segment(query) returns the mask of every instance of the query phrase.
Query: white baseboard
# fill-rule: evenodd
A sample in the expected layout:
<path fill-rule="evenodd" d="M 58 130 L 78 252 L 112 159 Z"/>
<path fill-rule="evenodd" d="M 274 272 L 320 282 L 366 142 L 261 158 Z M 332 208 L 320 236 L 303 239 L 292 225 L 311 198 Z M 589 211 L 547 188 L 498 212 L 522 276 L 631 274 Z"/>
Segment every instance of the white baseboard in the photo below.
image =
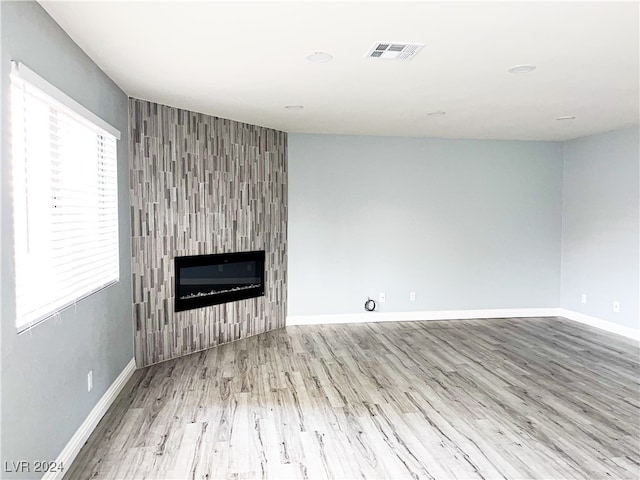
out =
<path fill-rule="evenodd" d="M 494 318 L 521 317 L 539 317 L 558 316 L 559 308 L 521 308 L 517 309 L 491 309 L 469 310 L 424 311 L 402 312 L 365 312 L 353 314 L 301 315 L 291 315 L 286 317 L 286 325 L 308 325 L 354 323 L 379 322 L 418 321 Z"/>
<path fill-rule="evenodd" d="M 58 465 L 62 464 L 65 470 L 61 472 L 48 472 L 43 476 L 43 480 L 56 480 L 61 479 L 69 468 L 79 452 L 99 422 L 106 413 L 133 374 L 136 369 L 135 358 L 130 361 L 95 406 L 59 455 L 55 462 Z"/>
<path fill-rule="evenodd" d="M 366 312 L 351 314 L 295 315 L 286 316 L 286 326 L 356 323 L 445 320 L 481 319 L 518 317 L 522 318 L 531 317 L 563 317 L 587 325 L 591 326 L 635 340 L 640 342 L 640 330 L 624 326 L 608 321 L 563 308 L 523 308 L 519 309 L 492 309 L 470 310 L 423 311 L 403 312 Z"/>
<path fill-rule="evenodd" d="M 613 333 L 621 335 L 640 342 L 640 329 L 620 325 L 610 321 L 587 315 L 574 311 L 568 309 L 560 308 L 557 315 L 583 324 L 591 326 Z"/>

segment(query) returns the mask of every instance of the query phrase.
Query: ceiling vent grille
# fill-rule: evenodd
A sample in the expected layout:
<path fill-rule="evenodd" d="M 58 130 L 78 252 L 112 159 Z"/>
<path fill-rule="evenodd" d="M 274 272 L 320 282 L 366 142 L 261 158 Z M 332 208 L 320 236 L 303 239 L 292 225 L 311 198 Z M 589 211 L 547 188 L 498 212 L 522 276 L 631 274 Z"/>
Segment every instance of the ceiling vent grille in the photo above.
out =
<path fill-rule="evenodd" d="M 403 60 L 407 61 L 412 59 L 426 44 L 393 42 L 376 42 L 368 52 L 366 55 L 367 58 L 374 58 L 398 60 Z"/>

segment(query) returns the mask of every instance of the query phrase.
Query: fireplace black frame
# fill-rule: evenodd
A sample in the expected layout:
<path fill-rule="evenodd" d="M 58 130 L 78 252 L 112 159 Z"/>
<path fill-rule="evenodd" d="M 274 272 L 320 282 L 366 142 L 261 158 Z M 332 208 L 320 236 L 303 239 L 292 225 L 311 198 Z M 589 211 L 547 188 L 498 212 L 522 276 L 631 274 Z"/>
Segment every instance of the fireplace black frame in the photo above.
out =
<path fill-rule="evenodd" d="M 239 252 L 205 255 L 174 257 L 174 264 L 175 296 L 174 309 L 177 312 L 235 301 L 258 297 L 265 295 L 265 250 L 260 251 Z M 255 262 L 259 266 L 256 271 L 260 273 L 260 282 L 259 286 L 230 292 L 219 293 L 214 296 L 195 297 L 187 299 L 180 299 L 180 273 L 183 268 L 206 266 L 212 266 L 230 264 L 240 262 Z"/>

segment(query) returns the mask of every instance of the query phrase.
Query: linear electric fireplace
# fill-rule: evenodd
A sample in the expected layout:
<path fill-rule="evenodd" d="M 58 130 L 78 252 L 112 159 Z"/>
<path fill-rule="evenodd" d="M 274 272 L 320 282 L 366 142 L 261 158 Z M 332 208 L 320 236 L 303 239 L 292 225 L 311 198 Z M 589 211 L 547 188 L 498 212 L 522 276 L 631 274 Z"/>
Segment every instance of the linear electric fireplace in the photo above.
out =
<path fill-rule="evenodd" d="M 264 296 L 264 274 L 265 250 L 251 252 L 175 257 L 175 311 L 181 311 L 250 298 Z"/>

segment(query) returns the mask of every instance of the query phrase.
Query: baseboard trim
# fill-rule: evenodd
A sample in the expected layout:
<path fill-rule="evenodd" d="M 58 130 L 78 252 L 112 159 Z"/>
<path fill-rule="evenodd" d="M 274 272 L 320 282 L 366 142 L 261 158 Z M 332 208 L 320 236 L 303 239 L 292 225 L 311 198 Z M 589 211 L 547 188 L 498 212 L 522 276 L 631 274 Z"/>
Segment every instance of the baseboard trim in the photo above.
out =
<path fill-rule="evenodd" d="M 423 311 L 401 312 L 367 312 L 352 314 L 292 315 L 286 317 L 286 326 L 358 323 L 447 320 L 483 319 L 493 318 L 562 317 L 612 333 L 618 334 L 640 342 L 640 330 L 624 326 L 605 320 L 562 308 L 523 308 L 519 309 L 491 309 L 469 310 Z"/>
<path fill-rule="evenodd" d="M 58 465 L 62 464 L 65 470 L 61 472 L 48 472 L 43 476 L 43 480 L 58 480 L 62 478 L 99 422 L 106 413 L 133 374 L 136 369 L 135 359 L 132 359 L 126 366 L 101 398 L 75 433 L 59 455 L 55 462 Z"/>
<path fill-rule="evenodd" d="M 292 315 L 286 317 L 286 326 L 355 323 L 415 321 L 480 319 L 495 318 L 524 317 L 539 317 L 558 316 L 560 308 L 519 308 L 517 309 L 490 309 L 468 310 L 424 311 L 400 312 L 366 312 L 353 314 L 319 315 Z"/>
<path fill-rule="evenodd" d="M 591 316 L 567 309 L 560 308 L 557 315 L 562 317 L 612 333 L 618 334 L 636 341 L 640 342 L 640 329 L 635 329 L 631 327 L 620 325 L 610 321 Z"/>

